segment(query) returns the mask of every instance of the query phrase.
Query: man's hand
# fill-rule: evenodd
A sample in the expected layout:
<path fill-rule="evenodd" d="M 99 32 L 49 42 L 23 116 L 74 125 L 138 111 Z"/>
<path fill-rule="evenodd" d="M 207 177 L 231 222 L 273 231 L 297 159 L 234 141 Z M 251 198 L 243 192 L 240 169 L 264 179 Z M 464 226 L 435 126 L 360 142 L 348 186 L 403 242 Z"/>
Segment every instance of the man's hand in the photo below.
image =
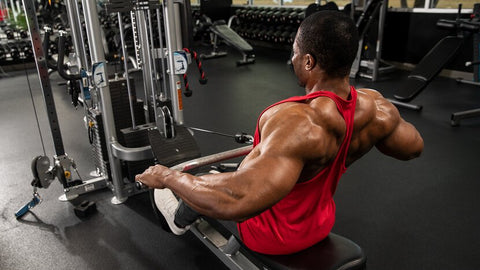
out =
<path fill-rule="evenodd" d="M 165 187 L 162 180 L 167 176 L 171 174 L 172 172 L 170 169 L 164 166 L 160 165 L 154 165 L 156 166 L 151 166 L 147 169 L 141 174 L 135 176 L 135 181 L 137 181 L 151 188 L 160 189 L 165 188 Z"/>

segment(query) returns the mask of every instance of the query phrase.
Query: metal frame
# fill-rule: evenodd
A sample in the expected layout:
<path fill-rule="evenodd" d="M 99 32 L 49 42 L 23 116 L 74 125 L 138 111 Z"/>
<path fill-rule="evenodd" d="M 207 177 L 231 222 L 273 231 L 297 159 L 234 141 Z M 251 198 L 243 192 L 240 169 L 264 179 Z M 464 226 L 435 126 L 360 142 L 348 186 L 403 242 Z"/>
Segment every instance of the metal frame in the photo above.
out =
<path fill-rule="evenodd" d="M 104 47 L 100 24 L 95 0 L 81 0 L 83 16 L 76 0 L 67 0 L 66 4 L 69 23 L 75 50 L 75 59 L 82 74 L 86 74 L 82 81 L 82 87 L 92 90 L 92 94 L 95 98 L 90 102 L 84 102 L 86 117 L 91 110 L 98 112 L 101 117 L 110 170 L 109 174 L 104 167 L 100 168 L 100 177 L 88 180 L 82 184 L 70 187 L 64 175 L 64 170 L 68 170 L 75 162 L 66 156 L 61 135 L 50 83 L 47 64 L 45 59 L 33 0 L 23 0 L 33 45 L 35 58 L 44 96 L 55 149 L 55 173 L 51 173 L 52 179 L 57 176 L 64 186 L 65 194 L 61 196 L 60 200 L 69 200 L 81 194 L 94 190 L 106 187 L 110 188 L 114 194 L 112 203 L 117 204 L 126 201 L 127 197 L 144 191 L 135 189 L 134 183 L 125 183 L 122 176 L 121 160 L 130 161 L 153 159 L 153 155 L 150 146 L 132 148 L 126 147 L 118 143 L 113 113 L 112 103 L 108 79 L 108 69 L 105 58 Z M 162 6 L 153 1 L 128 3 L 116 2 L 121 5 L 124 11 L 131 11 L 132 22 L 148 20 L 148 23 L 136 24 L 134 31 L 137 44 L 137 61 L 133 64 L 142 69 L 146 91 L 146 103 L 151 104 L 145 108 L 147 118 L 147 122 L 151 123 L 149 110 L 153 107 L 155 117 L 157 121 L 157 100 L 164 100 L 168 93 L 158 93 L 157 70 L 153 58 L 167 58 L 168 69 L 164 68 L 162 60 L 162 67 L 164 86 L 164 91 L 170 90 L 168 94 L 172 100 L 173 116 L 173 122 L 178 125 L 182 125 L 184 121 L 181 94 L 181 76 L 175 72 L 174 52 L 182 50 L 180 8 L 182 1 L 176 0 L 165 0 Z M 158 8 L 163 8 L 164 15 L 165 35 L 167 45 L 165 51 L 161 42 L 160 54 L 154 47 L 153 40 L 153 32 L 150 9 L 156 9 L 157 17 L 160 13 Z M 121 39 L 124 58 L 125 78 L 128 78 L 127 54 L 122 31 Z M 88 41 L 89 55 L 87 55 L 84 42 L 84 30 L 82 26 L 82 16 L 85 23 L 85 30 Z M 133 128 L 136 128 L 132 103 L 130 103 Z M 165 129 L 164 123 L 156 123 L 159 129 Z M 119 28 L 122 28 L 120 10 L 119 13 Z M 127 79 L 127 88 L 131 97 L 129 82 Z M 82 91 L 81 98 L 86 101 Z M 168 87 L 166 81 L 168 77 Z"/>

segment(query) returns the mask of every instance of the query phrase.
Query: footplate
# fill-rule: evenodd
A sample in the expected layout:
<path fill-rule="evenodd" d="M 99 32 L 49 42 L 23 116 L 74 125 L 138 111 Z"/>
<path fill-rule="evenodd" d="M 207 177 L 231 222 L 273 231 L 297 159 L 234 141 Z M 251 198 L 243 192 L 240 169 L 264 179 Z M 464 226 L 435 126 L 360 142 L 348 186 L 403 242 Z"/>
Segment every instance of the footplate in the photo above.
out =
<path fill-rule="evenodd" d="M 148 135 L 153 153 L 159 164 L 170 167 L 179 163 L 185 161 L 200 157 L 200 150 L 195 140 L 189 131 L 185 127 L 179 126 L 175 126 L 175 138 L 166 138 L 160 133 L 158 129 L 152 129 L 148 131 Z"/>

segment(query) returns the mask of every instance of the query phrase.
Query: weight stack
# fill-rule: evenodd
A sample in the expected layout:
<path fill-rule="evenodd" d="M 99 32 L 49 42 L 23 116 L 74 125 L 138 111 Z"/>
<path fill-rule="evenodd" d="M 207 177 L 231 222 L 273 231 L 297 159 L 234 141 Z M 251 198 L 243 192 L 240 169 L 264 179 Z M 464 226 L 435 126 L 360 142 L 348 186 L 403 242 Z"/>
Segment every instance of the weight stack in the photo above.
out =
<path fill-rule="evenodd" d="M 153 123 L 137 126 L 137 129 L 128 128 L 120 130 L 119 139 L 121 138 L 125 142 L 121 145 L 123 145 L 130 148 L 139 147 L 150 145 L 150 142 L 148 136 L 148 130 L 154 128 L 155 126 Z M 148 160 L 132 161 L 125 161 L 124 171 L 124 175 L 126 175 L 131 182 L 133 182 L 136 174 L 139 174 L 146 170 L 150 166 L 154 165 L 155 163 L 154 159 L 146 159 Z"/>
<path fill-rule="evenodd" d="M 96 169 L 101 175 L 108 175 L 109 179 L 111 179 L 107 148 L 102 117 L 102 112 L 94 109 L 90 109 L 87 117 L 89 133 L 89 139 L 92 146 L 92 155 Z M 122 79 L 110 80 L 109 85 L 116 135 L 118 142 L 123 145 L 128 147 L 125 143 L 124 136 L 121 135 L 121 129 L 130 128 L 132 127 L 132 121 L 130 111 L 130 107 L 127 87 L 125 79 L 121 78 Z M 135 121 L 136 123 L 145 124 L 145 117 L 143 111 L 143 102 L 138 102 L 134 94 L 135 92 L 133 80 L 131 78 L 131 89 L 133 102 Z M 128 171 L 128 165 L 123 164 L 122 169 L 125 176 Z"/>
<path fill-rule="evenodd" d="M 119 140 L 120 144 L 125 145 L 120 135 L 120 130 L 123 129 L 132 127 L 132 120 L 130 110 L 130 106 L 127 86 L 126 81 L 124 78 L 114 80 L 110 80 L 109 84 L 111 99 L 113 113 L 116 131 L 117 136 Z M 131 90 L 133 103 L 133 108 L 136 125 L 142 125 L 146 123 L 145 119 L 145 115 L 143 109 L 143 102 L 138 102 L 135 95 L 134 83 L 133 79 L 130 79 Z"/>
<path fill-rule="evenodd" d="M 110 180 L 110 174 L 108 158 L 108 154 L 106 146 L 102 117 L 101 113 L 97 110 L 93 109 L 89 109 L 89 112 L 87 116 L 88 134 L 92 152 L 92 156 L 97 173 L 104 175 L 108 175 Z"/>

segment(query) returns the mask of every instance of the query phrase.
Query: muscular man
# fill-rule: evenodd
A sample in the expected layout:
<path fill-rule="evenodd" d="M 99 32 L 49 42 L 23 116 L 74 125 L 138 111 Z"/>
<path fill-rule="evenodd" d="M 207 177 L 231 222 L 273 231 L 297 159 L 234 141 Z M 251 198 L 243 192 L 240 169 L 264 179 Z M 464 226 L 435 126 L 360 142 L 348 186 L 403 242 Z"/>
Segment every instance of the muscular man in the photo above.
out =
<path fill-rule="evenodd" d="M 358 38 L 355 25 L 349 17 L 339 12 L 317 12 L 306 18 L 299 28 L 293 47 L 292 64 L 300 85 L 305 87 L 306 95 L 285 100 L 268 107 L 260 116 L 257 125 L 253 149 L 246 157 L 235 172 L 196 176 L 171 170 L 159 165 L 151 167 L 135 179 L 155 189 L 163 189 L 155 195 L 156 205 L 165 217 L 172 231 L 180 235 L 189 226 L 184 217 L 201 214 L 214 218 L 238 221 L 238 229 L 243 242 L 252 250 L 267 254 L 287 254 L 297 252 L 315 244 L 325 238 L 333 227 L 335 216 L 333 197 L 338 181 L 346 168 L 374 147 L 386 155 L 403 160 L 411 159 L 419 156 L 423 149 L 423 141 L 417 130 L 403 119 L 396 108 L 376 91 L 368 89 L 356 89 L 349 85 L 349 71 L 357 50 Z M 179 205 L 172 191 L 184 201 Z"/>

